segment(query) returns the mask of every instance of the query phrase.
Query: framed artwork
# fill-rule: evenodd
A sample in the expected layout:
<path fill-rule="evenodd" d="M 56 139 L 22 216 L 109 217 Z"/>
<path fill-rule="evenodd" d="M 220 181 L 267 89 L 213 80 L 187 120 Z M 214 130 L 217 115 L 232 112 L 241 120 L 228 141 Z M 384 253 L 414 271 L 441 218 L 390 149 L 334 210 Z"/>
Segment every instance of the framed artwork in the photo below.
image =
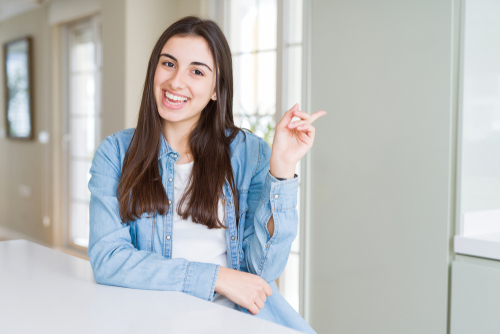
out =
<path fill-rule="evenodd" d="M 5 94 L 6 130 L 7 138 L 33 140 L 33 111 L 32 76 L 31 37 L 23 38 L 8 42 L 4 44 L 4 78 Z"/>

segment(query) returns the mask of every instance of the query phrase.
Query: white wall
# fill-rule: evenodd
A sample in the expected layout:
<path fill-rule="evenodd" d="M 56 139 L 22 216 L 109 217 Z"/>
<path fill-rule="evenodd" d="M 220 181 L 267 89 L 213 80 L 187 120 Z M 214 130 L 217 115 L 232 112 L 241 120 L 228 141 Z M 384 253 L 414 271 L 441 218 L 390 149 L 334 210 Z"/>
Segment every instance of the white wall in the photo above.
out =
<path fill-rule="evenodd" d="M 447 293 L 451 202 L 453 145 L 452 128 L 456 114 L 452 107 L 452 0 L 412 1 L 388 0 L 375 1 L 345 0 L 328 1 L 312 0 L 311 111 L 327 110 L 329 114 L 318 121 L 316 138 L 312 153 L 310 263 L 310 324 L 320 333 L 410 333 L 444 334 L 447 328 Z"/>

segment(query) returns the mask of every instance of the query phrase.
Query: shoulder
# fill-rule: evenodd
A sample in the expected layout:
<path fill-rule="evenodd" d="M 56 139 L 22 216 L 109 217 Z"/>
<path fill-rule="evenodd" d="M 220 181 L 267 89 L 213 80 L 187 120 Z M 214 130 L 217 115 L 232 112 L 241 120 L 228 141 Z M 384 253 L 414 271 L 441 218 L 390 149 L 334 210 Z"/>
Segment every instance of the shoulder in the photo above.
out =
<path fill-rule="evenodd" d="M 265 140 L 258 136 L 246 130 L 240 130 L 231 143 L 230 147 L 231 151 L 231 160 L 233 166 L 244 166 L 245 174 L 249 173 L 253 175 L 260 167 L 269 164 L 272 149 Z"/>
<path fill-rule="evenodd" d="M 125 144 L 127 148 L 128 147 L 132 139 L 135 132 L 135 128 L 131 128 L 123 130 L 122 130 L 115 133 L 107 137 L 112 137 L 120 146 Z"/>
<path fill-rule="evenodd" d="M 270 151 L 271 149 L 268 143 L 262 138 L 246 130 L 240 130 L 231 143 L 230 147 L 232 155 L 241 151 L 252 151 L 256 153 L 260 153 L 262 151 Z"/>
<path fill-rule="evenodd" d="M 95 152 L 93 161 L 92 166 L 99 166 L 104 164 L 108 165 L 112 165 L 117 171 L 121 171 L 121 166 L 129 145 L 133 137 L 134 131 L 135 133 L 135 128 L 128 129 L 122 130 L 108 136 L 100 143 Z"/>
<path fill-rule="evenodd" d="M 125 150 L 126 151 L 133 137 L 136 128 L 131 128 L 129 129 L 122 130 L 108 136 L 102 141 L 98 147 L 96 152 L 99 151 L 103 151 L 108 152 L 117 151 L 117 152 Z"/>

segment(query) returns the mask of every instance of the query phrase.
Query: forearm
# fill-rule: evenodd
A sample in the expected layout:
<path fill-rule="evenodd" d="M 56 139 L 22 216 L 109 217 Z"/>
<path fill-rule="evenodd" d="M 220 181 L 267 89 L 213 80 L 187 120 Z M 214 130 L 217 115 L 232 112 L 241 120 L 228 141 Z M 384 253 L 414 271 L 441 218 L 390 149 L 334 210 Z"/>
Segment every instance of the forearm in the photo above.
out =
<path fill-rule="evenodd" d="M 126 242 L 128 232 L 126 228 L 121 231 L 117 231 L 89 245 L 89 257 L 96 282 L 100 284 L 118 286 L 130 288 L 150 290 L 179 291 L 206 300 L 212 300 L 219 267 L 214 264 L 191 262 L 184 259 L 167 259 L 159 254 L 142 250 L 138 250 L 130 243 Z M 91 225 L 91 233 L 94 230 Z"/>
<path fill-rule="evenodd" d="M 274 233 L 274 218 L 271 216 L 267 224 L 267 228 L 270 235 L 272 237 Z"/>
<path fill-rule="evenodd" d="M 284 181 L 279 181 L 268 173 L 266 177 L 259 202 L 253 217 L 247 217 L 254 220 L 254 231 L 251 231 L 245 238 L 244 245 L 246 268 L 249 272 L 260 276 L 268 282 L 275 280 L 281 273 L 286 265 L 291 245 L 297 234 L 298 218 L 296 207 L 298 184 L 298 179 L 292 179 Z"/>

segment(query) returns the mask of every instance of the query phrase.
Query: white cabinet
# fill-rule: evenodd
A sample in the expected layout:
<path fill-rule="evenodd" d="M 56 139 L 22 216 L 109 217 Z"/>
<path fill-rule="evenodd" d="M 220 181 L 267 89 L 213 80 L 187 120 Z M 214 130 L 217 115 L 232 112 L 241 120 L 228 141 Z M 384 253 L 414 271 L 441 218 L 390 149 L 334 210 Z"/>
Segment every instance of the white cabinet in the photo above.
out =
<path fill-rule="evenodd" d="M 451 298 L 450 334 L 496 334 L 500 333 L 500 269 L 493 266 L 500 266 L 500 262 L 487 260 L 483 260 L 482 265 L 455 261 L 452 263 Z"/>

